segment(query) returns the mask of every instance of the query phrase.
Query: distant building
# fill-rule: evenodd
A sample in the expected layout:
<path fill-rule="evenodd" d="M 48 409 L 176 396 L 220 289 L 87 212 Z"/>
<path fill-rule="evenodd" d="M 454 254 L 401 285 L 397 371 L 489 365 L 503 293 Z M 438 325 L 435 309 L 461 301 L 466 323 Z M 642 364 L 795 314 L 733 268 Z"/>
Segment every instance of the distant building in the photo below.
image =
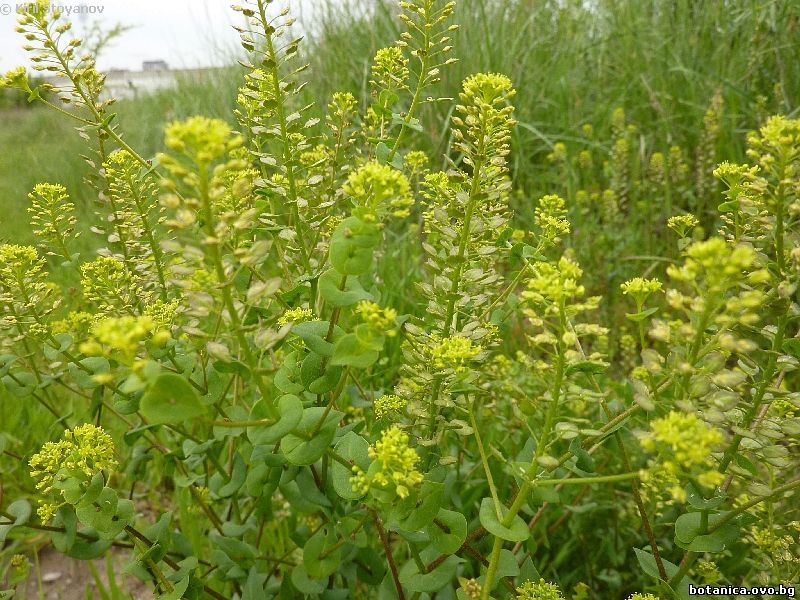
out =
<path fill-rule="evenodd" d="M 169 70 L 168 64 L 162 60 L 154 60 L 150 61 L 144 61 L 142 64 L 142 71 L 164 71 Z"/>
<path fill-rule="evenodd" d="M 143 61 L 142 69 L 138 71 L 123 69 L 110 69 L 105 73 L 106 77 L 103 95 L 104 98 L 116 98 L 120 99 L 133 98 L 143 94 L 149 94 L 159 90 L 175 87 L 181 79 L 200 80 L 208 78 L 220 68 L 170 69 L 167 63 L 162 60 Z M 44 78 L 47 82 L 55 86 L 62 86 L 66 83 L 60 76 Z"/>

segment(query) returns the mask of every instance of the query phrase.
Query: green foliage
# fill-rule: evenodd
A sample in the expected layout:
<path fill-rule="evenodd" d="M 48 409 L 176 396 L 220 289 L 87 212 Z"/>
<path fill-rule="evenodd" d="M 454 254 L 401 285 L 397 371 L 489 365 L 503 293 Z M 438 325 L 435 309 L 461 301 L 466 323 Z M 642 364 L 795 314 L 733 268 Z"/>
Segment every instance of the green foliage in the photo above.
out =
<path fill-rule="evenodd" d="M 51 64 L 69 83 L 59 90 L 62 116 L 78 121 L 91 154 L 88 183 L 101 199 L 94 231 L 102 239 L 95 254 L 76 245 L 77 218 L 63 186 L 38 184 L 30 195 L 40 250 L 25 244 L 0 244 L 0 399 L 49 424 L 41 440 L 3 423 L 0 540 L 21 540 L 36 530 L 64 554 L 86 561 L 108 553 L 113 543 L 132 548 L 128 572 L 150 583 L 159 598 L 367 597 L 560 598 L 616 597 L 649 588 L 664 598 L 686 598 L 688 582 L 715 578 L 746 586 L 796 578 L 797 412 L 800 144 L 800 121 L 777 115 L 747 138 L 749 165 L 721 164 L 713 173 L 724 185 L 720 234 L 704 239 L 692 214 L 657 216 L 679 236 L 675 251 L 619 288 L 634 310 L 619 319 L 585 280 L 580 231 L 569 221 L 595 201 L 602 226 L 612 232 L 647 192 L 706 216 L 720 103 L 711 101 L 694 191 L 690 191 L 680 149 L 650 160 L 647 178 L 633 177 L 636 136 L 623 110 L 615 112 L 608 166 L 595 169 L 598 157 L 555 144 L 549 161 L 567 188 L 541 197 L 530 215 L 516 213 L 511 163 L 517 93 L 507 75 L 481 72 L 464 78 L 457 101 L 429 96 L 452 66 L 453 1 L 402 1 L 399 42 L 378 52 L 370 73 L 371 97 L 365 108 L 345 91 L 328 102 L 302 103 L 304 70 L 287 11 L 274 18 L 265 0 L 234 8 L 248 21 L 239 33 L 249 57 L 233 124 L 199 115 L 166 126 L 163 152 L 150 162 L 121 136 L 92 59 L 74 57 L 79 43 L 62 39 L 69 27 L 37 3 L 28 8 L 20 23 L 38 63 Z M 449 106 L 451 143 L 438 169 L 416 143 L 431 131 L 420 117 L 430 106 Z M 18 70 L 3 82 L 44 102 Z M 63 268 L 79 286 L 72 295 L 50 276 Z M 13 586 L 25 575 L 25 561 L 15 558 Z M 568 172 L 578 163 L 586 171 L 576 180 Z"/>

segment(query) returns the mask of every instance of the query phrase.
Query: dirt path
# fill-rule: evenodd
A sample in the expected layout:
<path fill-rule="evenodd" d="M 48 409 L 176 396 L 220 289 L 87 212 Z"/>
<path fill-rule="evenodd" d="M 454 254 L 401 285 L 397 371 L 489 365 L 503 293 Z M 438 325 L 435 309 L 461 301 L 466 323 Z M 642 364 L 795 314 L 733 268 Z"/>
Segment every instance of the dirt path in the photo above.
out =
<path fill-rule="evenodd" d="M 39 583 L 33 568 L 25 590 L 25 595 L 20 600 L 79 600 L 96 599 L 100 600 L 102 596 L 98 590 L 87 562 L 70 558 L 49 549 L 40 551 L 39 557 L 42 597 L 38 593 Z M 128 553 L 123 550 L 112 552 L 116 583 L 123 592 L 123 598 L 127 600 L 150 600 L 154 598 L 149 586 L 136 579 L 123 574 L 123 569 L 128 559 Z M 93 561 L 102 584 L 107 587 L 106 565 L 104 558 Z"/>

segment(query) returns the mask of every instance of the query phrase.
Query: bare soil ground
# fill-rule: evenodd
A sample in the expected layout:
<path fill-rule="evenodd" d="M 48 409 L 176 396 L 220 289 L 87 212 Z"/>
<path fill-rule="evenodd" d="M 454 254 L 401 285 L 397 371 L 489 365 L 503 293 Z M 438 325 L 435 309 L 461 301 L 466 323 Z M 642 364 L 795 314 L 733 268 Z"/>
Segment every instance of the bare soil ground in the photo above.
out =
<path fill-rule="evenodd" d="M 44 549 L 39 554 L 41 588 L 33 568 L 24 593 L 20 600 L 91 600 L 99 600 L 103 597 L 97 587 L 87 562 L 76 560 L 49 549 Z M 112 552 L 116 584 L 127 600 L 152 600 L 154 597 L 148 585 L 123 573 L 123 568 L 128 559 L 128 553 L 124 550 L 116 550 Z M 106 566 L 104 558 L 93 561 L 103 586 L 108 589 L 108 579 L 106 575 Z"/>

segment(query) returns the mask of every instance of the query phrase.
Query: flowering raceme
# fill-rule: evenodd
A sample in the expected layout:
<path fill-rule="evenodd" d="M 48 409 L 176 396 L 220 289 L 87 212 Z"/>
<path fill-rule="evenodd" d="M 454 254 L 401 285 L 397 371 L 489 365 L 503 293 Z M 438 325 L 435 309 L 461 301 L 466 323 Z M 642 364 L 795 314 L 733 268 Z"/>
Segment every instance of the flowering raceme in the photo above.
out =
<path fill-rule="evenodd" d="M 651 431 L 639 441 L 645 450 L 658 454 L 661 461 L 653 465 L 655 469 L 664 471 L 674 482 L 669 491 L 676 500 L 682 502 L 686 497 L 683 487 L 679 483 L 680 478 L 690 477 L 695 478 L 702 486 L 714 486 L 721 482 L 723 476 L 714 468 L 713 455 L 724 439 L 718 430 L 707 425 L 695 415 L 671 411 L 668 415 L 651 423 Z"/>
<path fill-rule="evenodd" d="M 352 467 L 354 474 L 351 480 L 353 490 L 366 495 L 372 486 L 393 492 L 401 499 L 406 498 L 412 489 L 422 482 L 424 476 L 415 468 L 420 459 L 415 450 L 408 446 L 410 436 L 395 426 L 384 431 L 379 441 L 370 446 L 368 454 L 373 461 L 366 473 L 357 466 Z"/>
<path fill-rule="evenodd" d="M 564 600 L 564 597 L 557 585 L 546 581 L 541 578 L 538 582 L 532 581 L 526 581 L 520 586 L 516 588 L 517 596 L 517 600 Z"/>

